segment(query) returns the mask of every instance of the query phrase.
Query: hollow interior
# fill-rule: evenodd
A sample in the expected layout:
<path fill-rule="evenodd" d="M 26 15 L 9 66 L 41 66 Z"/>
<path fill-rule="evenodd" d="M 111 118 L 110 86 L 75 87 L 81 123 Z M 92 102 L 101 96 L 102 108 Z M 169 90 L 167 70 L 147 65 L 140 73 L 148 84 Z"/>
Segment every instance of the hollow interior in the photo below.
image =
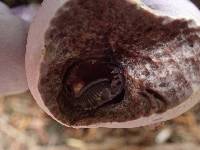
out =
<path fill-rule="evenodd" d="M 59 120 L 68 125 L 85 125 L 94 124 L 102 122 L 120 122 L 127 121 L 150 115 L 154 113 L 159 113 L 176 106 L 181 103 L 181 100 L 185 100 L 192 92 L 190 83 L 186 81 L 184 77 L 178 69 L 173 75 L 160 78 L 155 76 L 163 71 L 166 63 L 159 62 L 154 62 L 153 56 L 160 56 L 169 55 L 169 50 L 175 51 L 177 46 L 182 42 L 181 38 L 194 32 L 188 28 L 188 22 L 181 20 L 175 20 L 164 24 L 166 18 L 156 16 L 141 8 L 136 4 L 123 0 L 72 0 L 63 5 L 52 20 L 49 28 L 46 33 L 45 42 L 46 49 L 40 72 L 39 90 L 46 106 L 47 106 L 52 114 Z M 169 65 L 178 68 L 176 63 L 170 59 Z M 158 55 L 154 50 L 162 50 L 163 55 Z M 170 89 L 171 81 L 176 85 Z M 154 89 L 158 84 L 159 88 Z M 176 43 L 171 47 L 171 43 Z M 148 79 L 154 78 L 153 81 Z"/>
<path fill-rule="evenodd" d="M 102 60 L 88 59 L 90 60 L 82 61 L 78 62 L 73 65 L 66 71 L 63 85 L 65 90 L 66 95 L 66 99 L 68 99 L 68 102 L 76 109 L 80 111 L 81 110 L 93 110 L 98 108 L 107 103 L 111 103 L 111 102 L 115 103 L 115 99 L 121 95 L 124 87 L 124 83 L 122 71 L 116 64 L 109 63 Z M 118 103 L 121 100 L 123 99 L 118 99 Z"/>

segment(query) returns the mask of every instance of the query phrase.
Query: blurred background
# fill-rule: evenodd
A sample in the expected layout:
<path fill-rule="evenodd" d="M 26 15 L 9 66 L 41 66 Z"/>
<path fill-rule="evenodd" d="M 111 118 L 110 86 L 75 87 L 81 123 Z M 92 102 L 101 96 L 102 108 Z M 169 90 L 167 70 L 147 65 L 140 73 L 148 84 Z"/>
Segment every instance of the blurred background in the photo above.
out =
<path fill-rule="evenodd" d="M 2 1 L 11 7 L 22 5 L 26 5 L 32 3 L 40 3 L 44 0 L 0 0 Z"/>
<path fill-rule="evenodd" d="M 190 111 L 175 119 L 161 124 L 138 128 L 128 129 L 108 129 L 104 128 L 94 129 L 77 129 L 65 128 L 53 120 L 44 113 L 34 101 L 29 92 L 23 94 L 5 97 L 0 97 L 0 150 L 200 150 L 200 105 L 198 105 Z"/>
<path fill-rule="evenodd" d="M 0 150 L 162 150 L 200 150 L 200 104 L 198 105 L 190 111 L 175 119 L 164 123 L 145 127 L 129 129 L 108 129 L 104 128 L 94 129 L 77 129 L 65 128 L 46 115 L 39 107 L 33 99 L 30 93 L 29 92 L 18 95 L 4 97 L 0 97 Z M 40 3 L 42 0 L 2 0 L 11 7 L 32 3 Z"/>

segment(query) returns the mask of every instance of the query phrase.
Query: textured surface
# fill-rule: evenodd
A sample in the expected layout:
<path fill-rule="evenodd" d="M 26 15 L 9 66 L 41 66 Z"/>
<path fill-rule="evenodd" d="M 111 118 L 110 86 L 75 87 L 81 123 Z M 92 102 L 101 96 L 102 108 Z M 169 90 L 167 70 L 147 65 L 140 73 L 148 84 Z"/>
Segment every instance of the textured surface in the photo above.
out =
<path fill-rule="evenodd" d="M 97 122 L 117 121 L 125 121 L 139 118 L 143 116 L 148 116 L 154 113 L 164 112 L 168 109 L 175 107 L 179 104 L 188 99 L 191 94 L 197 92 L 199 84 L 199 29 L 192 28 L 188 28 L 188 25 L 193 23 L 180 20 L 171 21 L 167 23 L 163 17 L 159 18 L 131 3 L 123 1 L 115 1 L 111 0 L 105 1 L 94 1 L 88 0 L 86 1 L 78 0 L 76 1 L 71 1 L 59 10 L 50 27 L 46 35 L 46 48 L 44 60 L 41 70 L 41 77 L 39 89 L 46 105 L 49 107 L 51 112 L 56 115 L 59 110 L 58 104 L 64 108 L 65 117 L 60 114 L 57 117 L 63 121 L 70 122 L 74 125 L 74 120 L 69 118 L 76 114 L 76 110 L 71 107 L 67 101 L 60 93 L 62 93 L 63 68 L 69 67 L 75 59 L 87 59 L 91 57 L 110 57 L 114 59 L 123 66 L 124 70 L 123 74 L 126 80 L 126 90 L 124 100 L 118 104 L 109 106 L 90 112 L 82 114 L 78 113 L 79 118 L 75 122 L 85 125 Z"/>

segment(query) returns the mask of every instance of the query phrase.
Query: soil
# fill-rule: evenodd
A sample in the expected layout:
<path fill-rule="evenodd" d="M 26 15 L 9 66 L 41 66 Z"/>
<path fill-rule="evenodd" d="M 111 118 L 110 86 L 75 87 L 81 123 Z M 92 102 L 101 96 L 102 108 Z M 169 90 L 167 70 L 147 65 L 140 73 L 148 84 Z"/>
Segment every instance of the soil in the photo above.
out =
<path fill-rule="evenodd" d="M 77 129 L 67 128 L 59 124 L 44 113 L 35 102 L 29 92 L 22 94 L 13 96 L 3 97 L 0 98 L 0 149 L 3 150 L 75 150 L 131 150 L 158 150 L 156 149 L 171 150 L 177 149 L 184 150 L 196 150 L 200 149 L 200 104 L 191 110 L 179 117 L 173 120 L 155 125 L 144 127 L 128 129 L 109 129 L 105 128 L 91 129 Z"/>

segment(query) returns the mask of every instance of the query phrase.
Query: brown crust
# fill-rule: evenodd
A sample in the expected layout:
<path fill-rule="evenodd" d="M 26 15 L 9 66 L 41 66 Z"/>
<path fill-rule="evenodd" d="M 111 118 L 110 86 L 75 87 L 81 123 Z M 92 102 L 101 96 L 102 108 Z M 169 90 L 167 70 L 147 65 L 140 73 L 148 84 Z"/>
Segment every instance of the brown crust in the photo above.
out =
<path fill-rule="evenodd" d="M 187 63 L 180 60 L 186 60 L 185 56 L 181 56 L 179 60 L 175 60 L 177 57 L 177 48 L 182 54 L 186 45 L 189 50 L 195 51 L 199 46 L 194 46 L 194 42 L 199 42 L 199 37 L 193 33 L 197 33 L 197 29 L 188 29 L 188 23 L 184 21 L 178 20 L 165 25 L 162 24 L 164 18 L 158 18 L 151 14 L 141 9 L 137 9 L 137 6 L 123 1 L 115 1 L 111 0 L 98 2 L 89 0 L 85 1 L 79 0 L 70 2 L 63 6 L 52 21 L 51 26 L 47 32 L 46 37 L 46 50 L 44 60 L 41 69 L 41 73 L 39 89 L 45 104 L 54 115 L 60 120 L 67 124 L 86 125 L 99 122 L 125 121 L 135 119 L 143 116 L 147 116 L 153 113 L 165 111 L 165 110 L 176 106 L 185 100 L 191 95 L 193 82 L 199 82 L 199 73 L 198 58 L 194 58 L 195 53 L 193 53 L 191 58 L 188 58 L 192 66 L 182 67 Z M 70 56 L 83 58 L 89 56 L 102 56 L 109 55 L 114 52 L 114 56 L 123 66 L 125 70 L 124 75 L 126 78 L 126 93 L 123 102 L 112 106 L 112 109 L 108 106 L 86 115 L 82 114 L 74 123 L 74 111 L 68 105 L 68 115 L 61 112 L 58 105 L 60 101 L 58 97 L 62 88 L 63 69 Z M 157 75 L 164 72 L 164 78 Z M 163 62 L 165 56 L 169 60 Z M 186 77 L 192 74 L 194 78 Z M 188 47 L 192 43 L 193 47 Z M 150 77 L 155 77 L 150 81 Z M 68 12 L 66 8 L 70 8 Z M 169 73 L 173 70 L 173 74 Z M 155 102 L 155 98 L 159 99 Z M 171 67 L 170 70 L 166 67 Z"/>

